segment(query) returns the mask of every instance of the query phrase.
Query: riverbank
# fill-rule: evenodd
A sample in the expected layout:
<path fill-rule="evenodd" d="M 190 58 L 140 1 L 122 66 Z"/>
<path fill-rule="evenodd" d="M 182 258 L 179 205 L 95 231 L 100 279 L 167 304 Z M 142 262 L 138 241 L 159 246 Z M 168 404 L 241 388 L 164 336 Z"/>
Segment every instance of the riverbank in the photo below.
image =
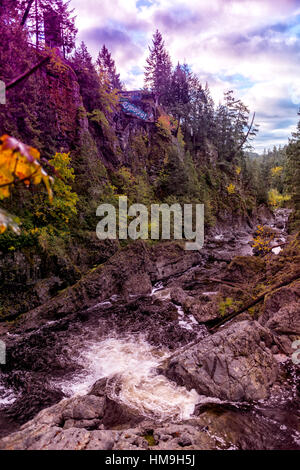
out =
<path fill-rule="evenodd" d="M 299 448 L 299 398 L 297 394 L 298 368 L 292 361 L 292 343 L 299 333 L 299 278 L 288 283 L 290 275 L 296 275 L 299 264 L 299 239 L 290 237 L 286 246 L 276 254 L 272 252 L 263 257 L 252 256 L 251 235 L 256 228 L 243 225 L 238 232 L 217 227 L 207 240 L 202 252 L 186 253 L 176 244 L 158 246 L 149 249 L 139 242 L 116 256 L 105 266 L 89 275 L 70 292 L 62 293 L 59 298 L 25 315 L 19 323 L 9 327 L 1 337 L 7 342 L 9 360 L 0 377 L 7 396 L 1 411 L 4 427 L 11 420 L 2 435 L 10 433 L 13 425 L 17 426 L 33 418 L 18 431 L 1 440 L 0 447 L 6 449 L 132 449 L 152 447 L 156 449 L 246 449 Z M 210 328 L 263 290 L 270 290 L 261 303 L 211 333 Z M 287 238 L 286 227 L 287 213 L 280 211 L 267 222 L 277 230 L 277 238 Z M 287 280 L 286 286 L 272 290 L 278 280 Z"/>

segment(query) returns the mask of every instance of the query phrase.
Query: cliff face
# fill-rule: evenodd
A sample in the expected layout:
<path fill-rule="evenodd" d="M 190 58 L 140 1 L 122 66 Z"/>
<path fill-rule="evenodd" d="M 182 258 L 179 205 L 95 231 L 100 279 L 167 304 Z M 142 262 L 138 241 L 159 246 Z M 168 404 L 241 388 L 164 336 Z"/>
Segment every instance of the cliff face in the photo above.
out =
<path fill-rule="evenodd" d="M 54 111 L 54 120 L 49 124 L 56 134 L 58 142 L 63 149 L 71 149 L 74 145 L 76 138 L 76 130 L 78 125 L 83 128 L 85 123 L 80 118 L 79 112 L 83 105 L 79 86 L 76 75 L 70 67 L 66 66 L 62 68 L 49 68 L 41 73 L 45 93 L 48 97 L 47 106 Z"/>
<path fill-rule="evenodd" d="M 232 224 L 234 210 L 238 212 L 241 226 L 249 217 L 240 205 L 239 192 L 235 197 L 221 194 L 220 185 L 227 186 L 223 175 L 219 173 L 216 165 L 217 153 L 212 143 L 206 142 L 205 149 L 198 149 L 194 162 L 186 150 L 182 136 L 168 115 L 160 107 L 157 122 L 148 122 L 124 114 L 118 101 L 108 106 L 109 95 L 99 102 L 99 108 L 88 113 L 84 103 L 84 91 L 70 63 L 55 56 L 48 66 L 38 71 L 9 95 L 6 107 L 0 110 L 0 134 L 8 133 L 39 149 L 42 156 L 51 157 L 57 152 L 70 152 L 72 166 L 75 172 L 75 181 L 72 188 L 79 196 L 77 220 L 64 230 L 47 233 L 42 245 L 38 235 L 16 240 L 8 236 L 8 240 L 1 239 L 0 248 L 1 287 L 0 302 L 0 319 L 11 319 L 47 301 L 63 289 L 77 281 L 92 268 L 108 260 L 119 248 L 118 242 L 102 243 L 96 237 L 95 231 L 97 223 L 96 208 L 102 202 L 115 202 L 118 194 L 128 194 L 131 201 L 149 204 L 154 201 L 170 202 L 205 202 L 207 219 L 210 224 L 223 203 L 227 206 L 223 219 L 225 228 Z M 6 203 L 9 211 L 24 218 L 24 210 L 34 211 L 32 193 L 24 190 L 19 197 L 17 193 L 15 199 Z M 36 227 L 36 220 L 29 219 L 29 228 Z M 19 293 L 17 303 L 13 293 L 16 288 Z"/>

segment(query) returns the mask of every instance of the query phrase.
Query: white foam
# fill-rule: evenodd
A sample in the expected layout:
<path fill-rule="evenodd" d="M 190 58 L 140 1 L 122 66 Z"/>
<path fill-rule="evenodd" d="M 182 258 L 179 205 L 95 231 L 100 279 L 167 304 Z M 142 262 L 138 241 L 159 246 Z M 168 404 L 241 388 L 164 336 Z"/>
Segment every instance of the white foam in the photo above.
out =
<path fill-rule="evenodd" d="M 17 398 L 17 396 L 12 389 L 6 388 L 2 385 L 0 385 L 0 408 L 5 406 L 13 404 Z"/>
<path fill-rule="evenodd" d="M 91 345 L 82 353 L 80 361 L 85 368 L 85 372 L 75 377 L 72 381 L 61 384 L 62 390 L 69 396 L 76 394 L 86 394 L 97 380 L 104 377 L 109 377 L 107 394 L 111 398 L 129 405 L 143 415 L 163 420 L 172 416 L 174 420 L 188 419 L 193 412 L 195 405 L 200 400 L 196 390 L 189 391 L 183 387 L 178 386 L 162 375 L 158 375 L 156 370 L 162 361 L 168 357 L 169 352 L 154 348 L 142 338 L 131 338 L 125 339 L 109 338 L 101 342 Z"/>

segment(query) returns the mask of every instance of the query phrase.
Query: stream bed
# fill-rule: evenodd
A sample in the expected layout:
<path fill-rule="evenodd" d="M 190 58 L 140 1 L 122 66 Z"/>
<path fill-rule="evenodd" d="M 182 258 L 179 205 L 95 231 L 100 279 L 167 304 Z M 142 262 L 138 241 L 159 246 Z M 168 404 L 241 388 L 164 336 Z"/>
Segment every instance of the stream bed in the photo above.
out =
<path fill-rule="evenodd" d="M 2 368 L 0 374 L 0 437 L 8 434 L 33 417 L 42 409 L 59 402 L 62 398 L 87 394 L 98 379 L 107 378 L 106 393 L 109 398 L 125 404 L 142 416 L 160 423 L 167 422 L 178 423 L 193 418 L 197 405 L 210 407 L 216 412 L 231 408 L 238 424 L 241 416 L 241 434 L 247 418 L 250 427 L 255 426 L 255 439 L 265 442 L 272 448 L 300 448 L 300 434 L 298 430 L 299 404 L 297 385 L 297 369 L 291 363 L 289 381 L 286 388 L 275 393 L 268 399 L 248 405 L 223 401 L 213 397 L 200 395 L 193 389 L 188 389 L 173 382 L 159 372 L 160 365 L 176 351 L 196 341 L 200 341 L 210 335 L 205 325 L 199 324 L 193 315 L 186 315 L 181 307 L 172 301 L 170 291 L 175 279 L 171 278 L 154 285 L 151 295 L 125 301 L 115 295 L 93 307 L 60 320 L 48 322 L 40 328 L 23 334 L 11 332 L 7 333 L 7 365 Z M 208 266 L 201 267 L 217 273 L 224 267 L 223 252 L 229 252 L 232 259 L 235 254 L 249 255 L 252 251 L 249 234 L 244 233 L 233 243 L 218 233 L 210 244 L 215 244 L 216 260 Z M 276 243 L 285 241 L 285 225 L 280 230 Z M 209 297 L 215 296 L 216 292 L 204 290 L 202 294 Z M 190 269 L 190 273 L 199 270 L 197 266 Z M 190 278 L 187 272 L 184 279 Z"/>

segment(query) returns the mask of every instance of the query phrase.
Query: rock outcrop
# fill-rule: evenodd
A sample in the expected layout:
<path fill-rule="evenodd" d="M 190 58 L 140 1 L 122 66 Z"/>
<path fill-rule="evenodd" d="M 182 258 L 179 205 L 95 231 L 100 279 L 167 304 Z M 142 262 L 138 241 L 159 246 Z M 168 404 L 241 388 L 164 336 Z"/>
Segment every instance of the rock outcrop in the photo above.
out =
<path fill-rule="evenodd" d="M 81 278 L 76 284 L 66 289 L 60 294 L 43 305 L 25 314 L 20 321 L 20 327 L 22 331 L 40 326 L 47 321 L 62 318 L 69 314 L 92 307 L 114 295 L 120 295 L 127 300 L 131 298 L 151 294 L 152 283 L 165 279 L 172 275 L 183 272 L 195 264 L 199 263 L 202 257 L 201 252 L 185 251 L 184 246 L 178 243 L 168 243 L 150 248 L 143 242 L 139 241 L 118 252 L 105 263 L 94 269 L 89 273 Z"/>
<path fill-rule="evenodd" d="M 267 397 L 271 385 L 275 382 L 277 375 L 277 366 L 270 349 L 272 342 L 270 331 L 260 326 L 257 322 L 243 321 L 235 323 L 207 338 L 171 359 L 164 372 L 168 378 L 175 381 L 179 384 L 184 385 L 190 389 L 194 388 L 200 394 L 233 401 L 252 400 L 259 400 Z"/>

